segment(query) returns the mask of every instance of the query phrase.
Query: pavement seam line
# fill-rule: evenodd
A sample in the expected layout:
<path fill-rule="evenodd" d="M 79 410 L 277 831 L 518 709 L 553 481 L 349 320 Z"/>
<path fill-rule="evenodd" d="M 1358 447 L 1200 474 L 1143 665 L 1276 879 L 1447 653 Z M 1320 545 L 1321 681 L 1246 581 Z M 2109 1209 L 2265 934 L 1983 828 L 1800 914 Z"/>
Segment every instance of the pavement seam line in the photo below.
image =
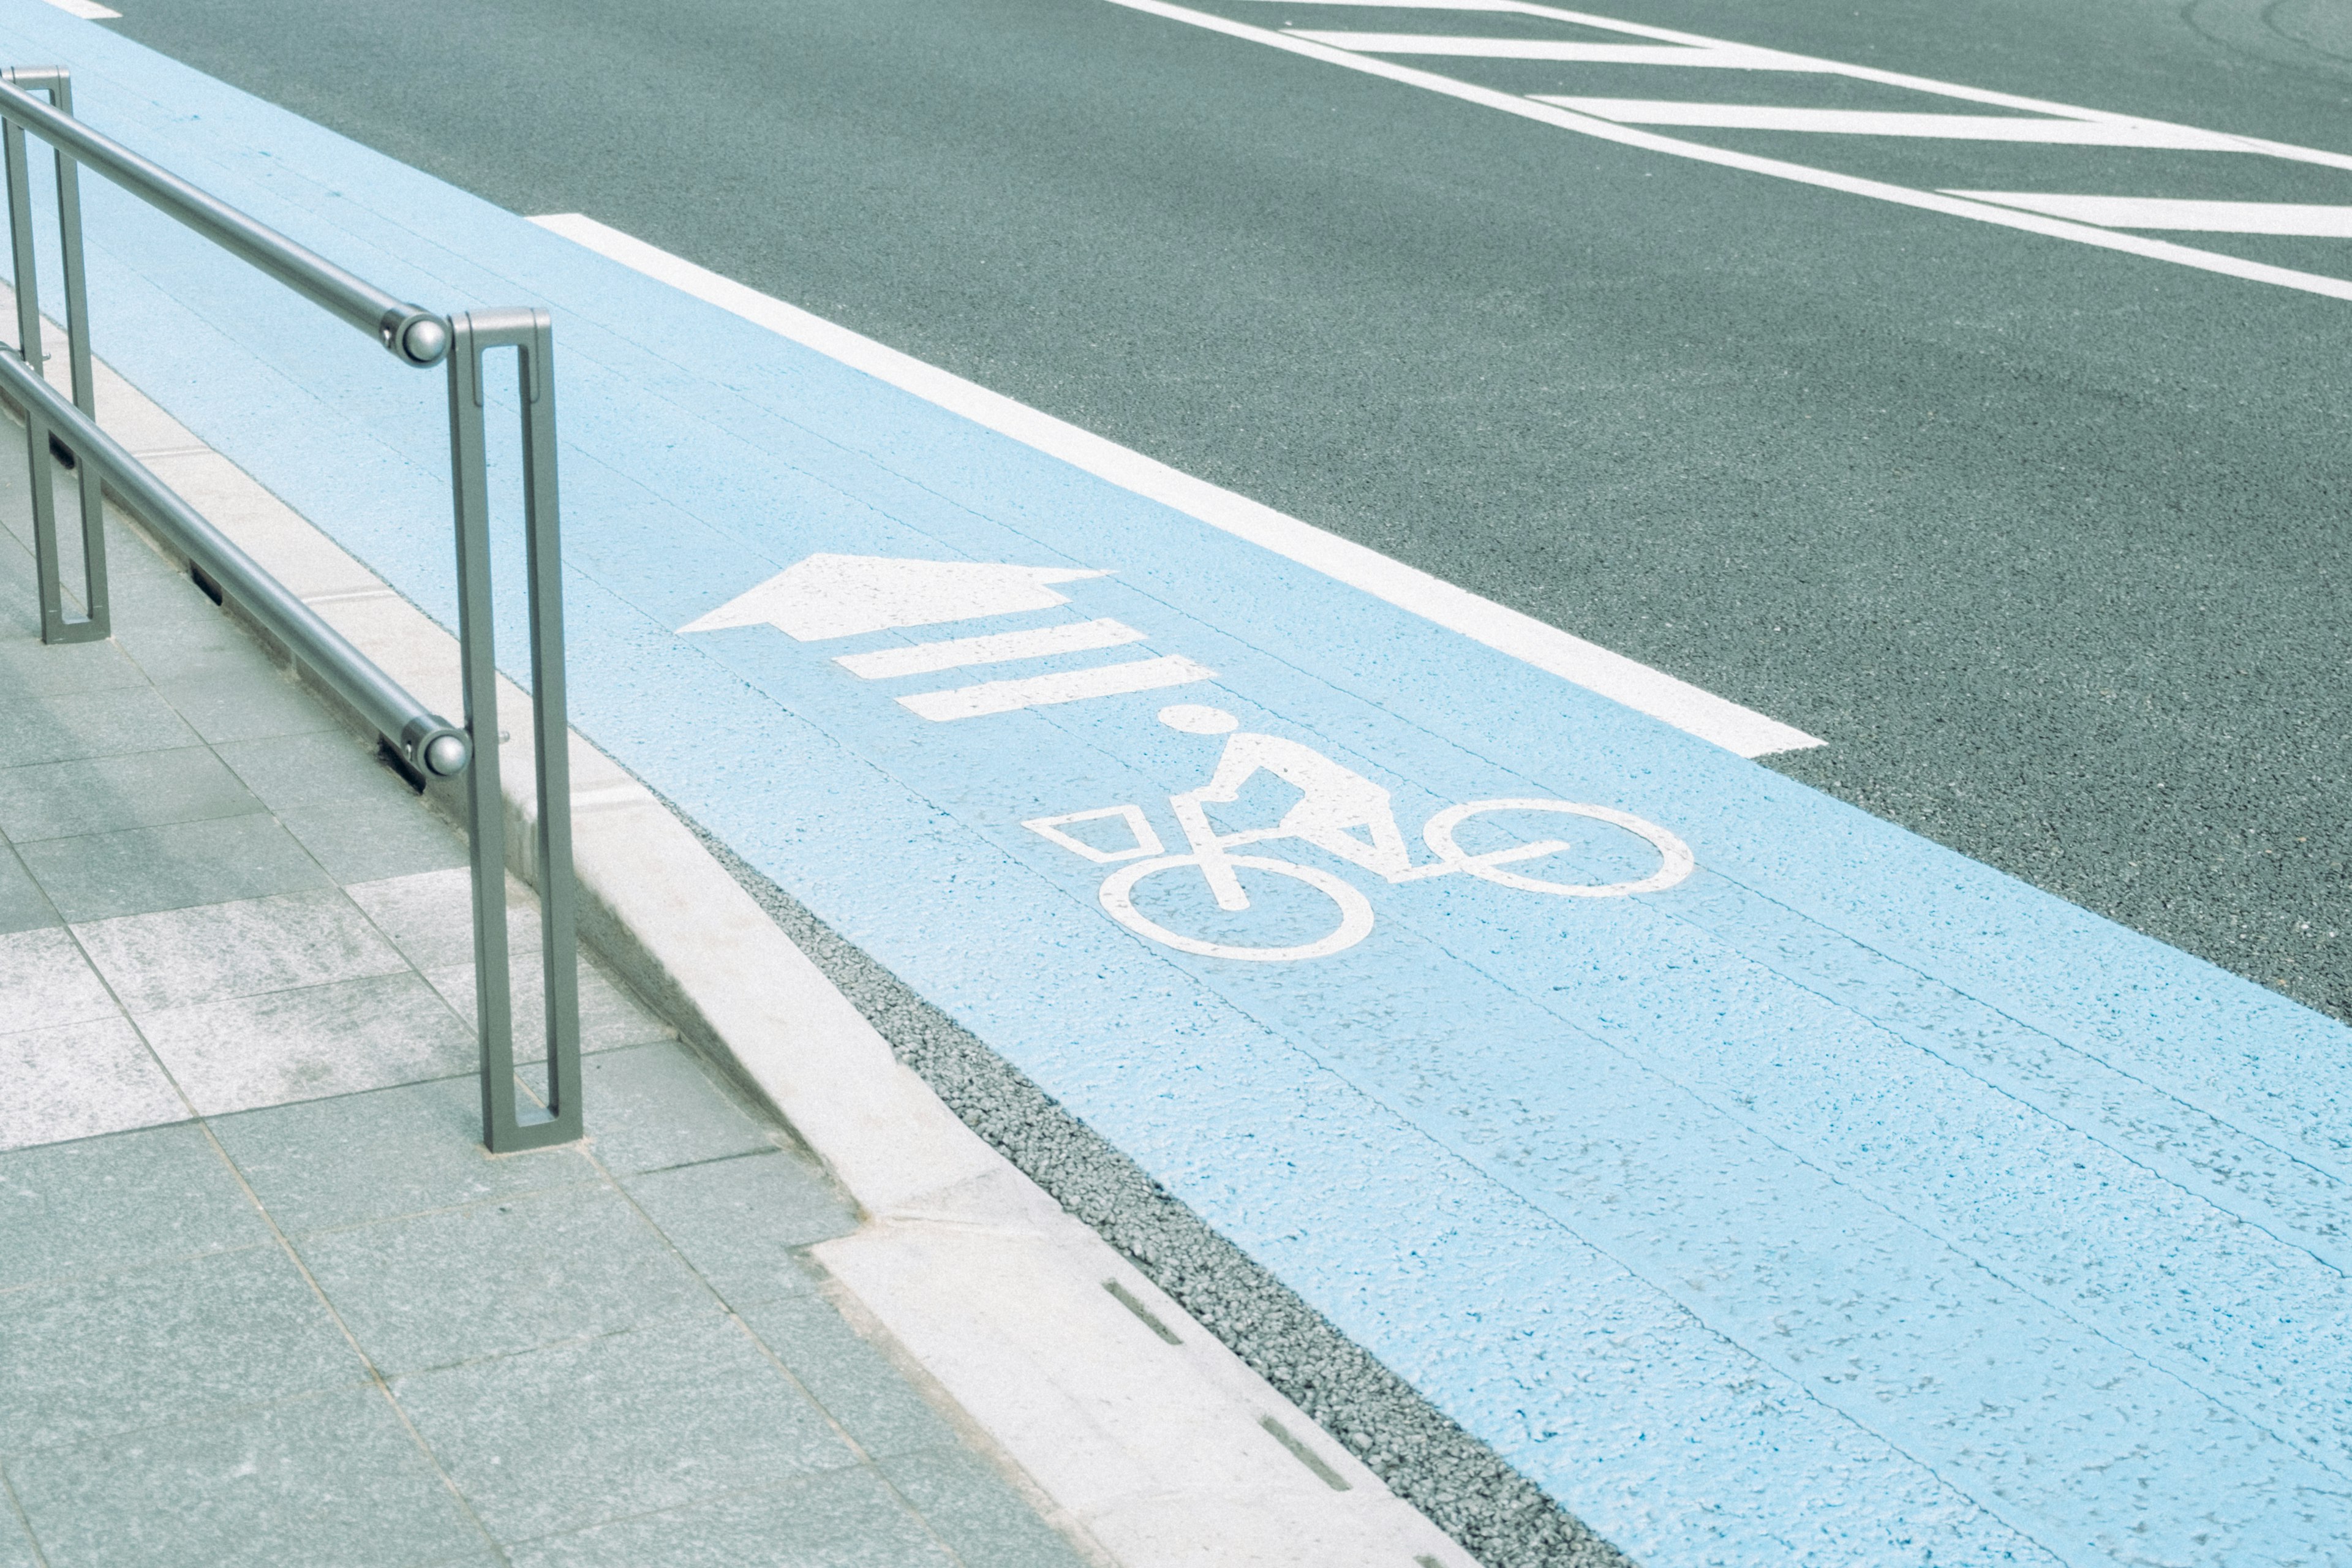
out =
<path fill-rule="evenodd" d="M 271 1235 L 358 1360 L 370 1384 L 382 1398 L 463 1514 L 502 1563 L 511 1562 L 502 1543 L 488 1531 L 471 1503 L 390 1388 L 387 1379 L 364 1350 L 298 1250 L 213 1131 L 207 1119 L 199 1116 L 196 1120 L 210 1147 L 269 1229 Z"/>

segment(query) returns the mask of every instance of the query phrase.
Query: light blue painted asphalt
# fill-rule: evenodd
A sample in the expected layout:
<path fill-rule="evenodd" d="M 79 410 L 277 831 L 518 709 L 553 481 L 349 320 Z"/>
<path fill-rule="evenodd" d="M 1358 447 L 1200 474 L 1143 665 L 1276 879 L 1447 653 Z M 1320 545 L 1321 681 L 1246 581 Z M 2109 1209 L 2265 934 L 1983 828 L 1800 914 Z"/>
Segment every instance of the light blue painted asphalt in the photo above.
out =
<path fill-rule="evenodd" d="M 941 412 L 32 0 L 0 0 L 10 58 L 70 64 L 89 121 L 383 285 L 439 308 L 544 301 L 556 311 L 574 717 L 582 730 L 1047 1089 L 1402 1374 L 1637 1558 L 1653 1563 L 2352 1562 L 2352 1352 L 2347 1349 L 2352 1031 L 1733 757 Z M 1255 729 L 1304 740 L 1392 789 L 1408 837 L 1441 805 L 1512 795 L 1601 802 L 1666 826 L 1693 846 L 1701 870 L 1680 888 L 1635 900 L 1554 900 L 1461 879 L 1366 888 L 1378 924 L 1361 946 L 1308 964 L 1234 964 L 1144 943 L 1103 915 L 1097 868 L 1020 827 L 1024 818 L 1136 802 L 1175 843 L 1166 796 L 1206 780 L 1218 743 L 1153 721 L 1167 700 L 1216 701 Z M 442 386 L 111 193 L 89 195 L 100 352 L 437 616 L 453 620 Z M 813 552 L 1112 568 L 1058 612 L 803 646 L 766 626 L 679 637 L 674 629 Z M 890 700 L 953 679 L 862 682 L 831 664 L 840 652 L 1107 615 L 1149 634 L 1116 657 L 1182 653 L 1221 672 L 1215 684 L 936 725 Z"/>

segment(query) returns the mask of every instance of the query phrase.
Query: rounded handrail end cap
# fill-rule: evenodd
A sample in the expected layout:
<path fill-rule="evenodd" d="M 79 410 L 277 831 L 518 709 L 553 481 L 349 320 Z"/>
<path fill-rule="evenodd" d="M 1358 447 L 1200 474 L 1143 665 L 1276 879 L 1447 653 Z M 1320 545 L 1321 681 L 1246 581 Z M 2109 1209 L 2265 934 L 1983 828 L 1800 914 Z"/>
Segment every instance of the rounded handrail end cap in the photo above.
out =
<path fill-rule="evenodd" d="M 423 761 L 431 773 L 443 777 L 453 777 L 462 773 L 470 760 L 470 745 L 465 734 L 455 731 L 446 731 L 432 740 L 424 749 Z"/>
<path fill-rule="evenodd" d="M 417 366 L 429 366 L 438 362 L 446 353 L 450 339 L 449 330 L 446 322 L 435 316 L 421 315 L 407 321 L 401 331 L 398 347 L 403 357 Z"/>

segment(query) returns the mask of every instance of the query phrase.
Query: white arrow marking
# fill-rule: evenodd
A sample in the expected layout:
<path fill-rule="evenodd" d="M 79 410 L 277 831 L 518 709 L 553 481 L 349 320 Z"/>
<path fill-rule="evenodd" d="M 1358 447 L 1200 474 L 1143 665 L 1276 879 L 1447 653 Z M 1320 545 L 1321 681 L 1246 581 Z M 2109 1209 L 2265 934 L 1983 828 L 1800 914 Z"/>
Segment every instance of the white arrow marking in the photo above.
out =
<path fill-rule="evenodd" d="M 771 624 L 798 640 L 823 640 L 887 629 L 964 620 L 1055 607 L 1069 601 L 1046 584 L 1105 576 L 1099 570 L 814 553 L 680 629 L 682 634 Z"/>
<path fill-rule="evenodd" d="M 1145 634 L 1111 618 L 912 646 L 837 657 L 834 662 L 863 679 L 875 679 L 928 673 L 949 668 L 1045 657 L 1123 645 L 1141 640 Z"/>
<path fill-rule="evenodd" d="M 1815 737 L 1365 547 L 1173 468 L 646 244 L 581 214 L 539 216 L 530 221 L 625 265 L 997 432 L 1496 650 L 1748 758 L 1822 745 Z M 1534 114 L 1576 118 L 1530 102 Z M 1331 53 L 1367 67 L 1381 62 Z M 2015 215 L 2021 224 L 2050 221 Z"/>
<path fill-rule="evenodd" d="M 1213 678 L 1216 672 L 1181 656 L 1171 656 L 1051 675 L 995 682 L 905 696 L 897 700 L 924 719 L 940 721 L 991 715 L 1027 708 L 1156 689 Z"/>

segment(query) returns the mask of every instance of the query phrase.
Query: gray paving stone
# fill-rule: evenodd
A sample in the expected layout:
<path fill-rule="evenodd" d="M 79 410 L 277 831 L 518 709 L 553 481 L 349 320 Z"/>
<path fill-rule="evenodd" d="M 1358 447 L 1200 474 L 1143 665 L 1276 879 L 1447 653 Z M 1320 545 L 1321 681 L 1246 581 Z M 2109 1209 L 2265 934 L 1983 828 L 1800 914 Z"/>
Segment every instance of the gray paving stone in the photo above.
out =
<path fill-rule="evenodd" d="M 708 1074 L 681 1044 L 668 1042 L 601 1053 L 583 1059 L 585 1126 L 597 1156 L 618 1176 L 773 1149 L 779 1142 L 770 1129 L 753 1121 Z"/>
<path fill-rule="evenodd" d="M 595 1170 L 576 1144 L 509 1155 L 491 1155 L 482 1147 L 478 1078 L 471 1075 L 221 1117 L 211 1121 L 212 1130 L 280 1226 L 293 1234 L 421 1213 L 596 1180 Z"/>
<path fill-rule="evenodd" d="M 855 1210 L 814 1163 L 793 1152 L 781 1151 L 705 1163 L 630 1178 L 624 1184 L 646 1213 L 719 1294 L 735 1307 L 810 1290 L 814 1278 L 797 1258 L 800 1248 L 856 1229 Z"/>
<path fill-rule="evenodd" d="M 224 744 L 217 749 L 223 760 L 271 811 L 287 811 L 357 800 L 394 801 L 422 809 L 422 803 L 404 780 L 382 761 L 376 747 L 341 729 L 292 736 Z"/>
<path fill-rule="evenodd" d="M 138 1267 L 268 1242 L 268 1229 L 199 1127 L 186 1122 L 122 1134 L 0 1154 L 0 1291 L 43 1280 Z M 7 1298 L 0 1296 L 0 1319 L 12 1315 Z"/>
<path fill-rule="evenodd" d="M 226 902 L 332 885 L 331 878 L 287 830 L 268 815 L 252 815 L 22 844 L 16 849 L 28 869 L 69 923 Z"/>
<path fill-rule="evenodd" d="M 878 1349 L 861 1337 L 823 1296 L 813 1292 L 742 1307 L 740 1314 L 766 1346 L 790 1368 L 830 1415 L 868 1452 L 878 1457 L 953 1446 L 959 1441 L 950 1426 Z"/>
<path fill-rule="evenodd" d="M 878 1458 L 877 1466 L 951 1549 L 966 1568 L 1080 1568 L 1085 1561 L 1066 1539 L 1048 1525 L 1010 1481 L 968 1449 L 958 1445 Z"/>
<path fill-rule="evenodd" d="M 0 1016 L 19 1030 L 44 1028 L 121 1016 L 121 1010 L 70 932 L 53 926 L 0 936 Z"/>
<path fill-rule="evenodd" d="M 258 813 L 263 805 L 209 749 L 201 746 L 0 769 L 0 829 L 16 843 Z"/>
<path fill-rule="evenodd" d="M 145 673 L 111 641 L 45 646 L 31 638 L 0 637 L 0 691 L 13 700 L 133 689 L 147 685 Z"/>
<path fill-rule="evenodd" d="M 211 1115 L 455 1076 L 478 1064 L 474 1035 L 420 977 L 406 971 L 140 1014 L 138 1022 L 151 1045 L 200 1112 Z"/>
<path fill-rule="evenodd" d="M 583 953 L 576 968 L 582 1050 L 585 1053 L 608 1051 L 674 1038 L 675 1031 L 641 1005 Z M 509 953 L 509 1001 L 515 1024 L 516 1061 L 528 1063 L 544 1060 L 543 1033 L 544 985 L 543 961 L 536 952 Z M 467 961 L 427 970 L 426 977 L 457 1015 L 471 1022 L 477 1015 L 476 972 L 469 956 Z"/>
<path fill-rule="evenodd" d="M 661 1509 L 671 1509 L 852 1463 L 855 1456 L 731 1319 L 715 1316 L 396 1379 L 393 1392 L 496 1538 L 512 1543 Z"/>
<path fill-rule="evenodd" d="M 303 1568 L 407 1568 L 485 1552 L 487 1543 L 377 1388 L 365 1385 L 194 1423 L 47 1450 L 10 1463 L 7 1473 L 53 1568 L 220 1568 L 299 1564 Z"/>
<path fill-rule="evenodd" d="M 71 1140 L 184 1120 L 192 1113 L 135 1029 L 119 1017 L 0 1036 L 0 1151 Z"/>
<path fill-rule="evenodd" d="M 196 744 L 198 736 L 158 693 L 145 686 L 0 702 L 0 768 Z"/>
<path fill-rule="evenodd" d="M 630 1519 L 533 1542 L 512 1552 L 513 1568 L 916 1568 L 928 1563 L 948 1568 L 956 1561 L 874 1471 L 861 1466 L 823 1473 L 797 1482 Z"/>
<path fill-rule="evenodd" d="M 352 903 L 338 890 L 320 890 L 90 922 L 74 931 L 104 976 L 134 1014 L 401 971 L 407 965 Z"/>
<path fill-rule="evenodd" d="M 61 925 L 63 920 L 11 848 L 0 845 L 0 933 Z"/>
<path fill-rule="evenodd" d="M 189 686 L 200 683 L 230 691 L 283 681 L 282 668 L 251 630 L 224 614 L 184 574 L 176 574 L 154 584 L 125 584 L 115 615 L 114 639 L 153 683 Z"/>
<path fill-rule="evenodd" d="M 362 882 L 467 865 L 466 845 L 454 829 L 417 798 L 354 800 L 278 811 L 278 818 L 338 882 Z"/>
<path fill-rule="evenodd" d="M 0 1443 L 14 1453 L 176 1421 L 362 1381 L 364 1367 L 282 1248 L 268 1244 L 142 1268 L 40 1284 L 0 1296 Z"/>
<path fill-rule="evenodd" d="M 349 885 L 345 890 L 418 970 L 428 972 L 461 965 L 470 968 L 473 957 L 470 871 L 457 868 Z M 526 886 L 509 875 L 507 879 L 508 937 L 510 953 L 520 956 L 540 952 L 541 932 L 535 899 Z M 471 1016 L 470 990 L 460 1016 Z"/>
<path fill-rule="evenodd" d="M 273 668 L 268 679 L 160 679 L 154 689 L 197 734 L 208 742 L 220 743 L 338 729 L 338 722 L 319 701 Z"/>
<path fill-rule="evenodd" d="M 40 1568 L 34 1558 L 32 1543 L 12 1510 L 0 1507 L 0 1568 Z"/>
<path fill-rule="evenodd" d="M 717 1318 L 720 1304 L 617 1191 L 598 1184 L 303 1237 L 295 1245 L 370 1360 L 387 1373 L 413 1372 L 696 1314 Z"/>

